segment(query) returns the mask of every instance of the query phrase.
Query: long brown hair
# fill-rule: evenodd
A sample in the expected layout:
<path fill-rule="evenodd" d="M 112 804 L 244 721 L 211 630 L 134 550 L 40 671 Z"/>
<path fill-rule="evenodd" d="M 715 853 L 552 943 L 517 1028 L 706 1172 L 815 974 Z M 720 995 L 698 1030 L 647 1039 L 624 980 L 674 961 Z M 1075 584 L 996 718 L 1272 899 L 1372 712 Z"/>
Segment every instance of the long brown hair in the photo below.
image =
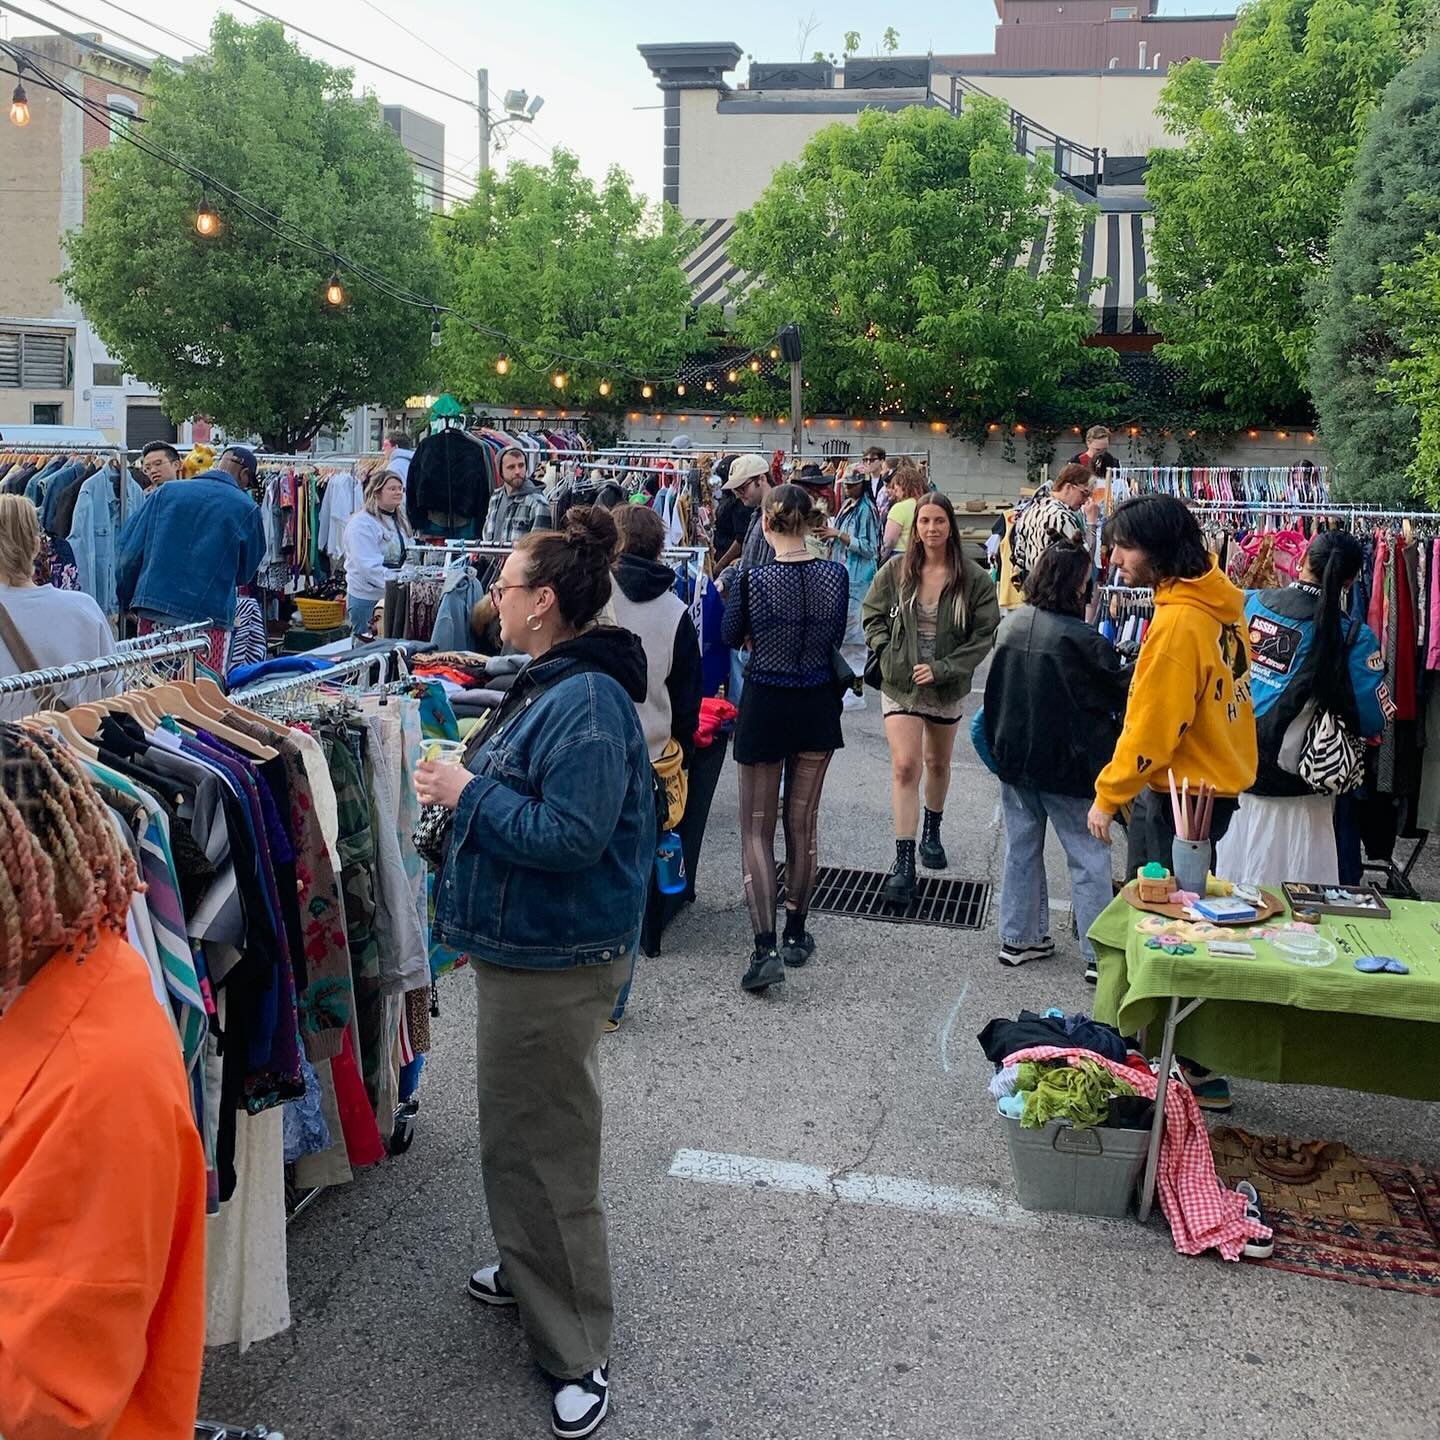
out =
<path fill-rule="evenodd" d="M 938 492 L 930 492 L 918 499 L 909 544 L 903 556 L 901 580 L 901 595 L 907 600 L 918 593 L 926 556 L 925 548 L 919 537 L 918 522 L 922 510 L 931 506 L 942 509 L 948 518 L 949 530 L 946 547 L 947 576 L 942 591 L 942 596 L 947 592 L 953 593 L 957 618 L 962 624 L 966 621 L 964 577 L 966 563 L 956 513 L 949 498 Z"/>

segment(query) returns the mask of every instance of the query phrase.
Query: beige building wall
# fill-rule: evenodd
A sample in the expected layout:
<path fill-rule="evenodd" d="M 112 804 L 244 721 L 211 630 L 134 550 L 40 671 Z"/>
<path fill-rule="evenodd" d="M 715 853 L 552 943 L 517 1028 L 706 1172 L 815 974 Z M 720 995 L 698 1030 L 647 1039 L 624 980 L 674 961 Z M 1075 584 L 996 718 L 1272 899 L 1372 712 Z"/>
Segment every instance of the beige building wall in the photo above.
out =
<path fill-rule="evenodd" d="M 1144 156 L 1151 148 L 1175 145 L 1175 138 L 1167 135 L 1155 109 L 1167 77 L 1162 71 L 1136 74 L 1005 75 L 980 73 L 968 78 L 986 92 L 1005 100 L 1012 108 L 1074 143 L 1108 150 L 1112 156 Z"/>

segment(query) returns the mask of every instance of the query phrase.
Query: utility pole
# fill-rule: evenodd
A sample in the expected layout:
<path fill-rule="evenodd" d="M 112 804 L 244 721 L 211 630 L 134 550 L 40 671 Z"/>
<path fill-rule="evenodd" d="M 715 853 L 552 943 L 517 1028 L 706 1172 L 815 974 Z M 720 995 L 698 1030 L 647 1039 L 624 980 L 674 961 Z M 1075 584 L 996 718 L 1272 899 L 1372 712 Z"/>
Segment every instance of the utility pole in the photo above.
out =
<path fill-rule="evenodd" d="M 479 174 L 483 176 L 490 171 L 490 153 L 491 125 L 489 113 L 489 98 L 488 69 L 481 68 L 477 70 L 479 132 Z"/>
<path fill-rule="evenodd" d="M 801 333 L 798 325 L 792 323 L 783 327 L 776 336 L 783 359 L 789 363 L 791 388 L 792 457 L 797 466 L 801 460 L 803 443 L 803 385 L 801 369 L 802 353 Z"/>

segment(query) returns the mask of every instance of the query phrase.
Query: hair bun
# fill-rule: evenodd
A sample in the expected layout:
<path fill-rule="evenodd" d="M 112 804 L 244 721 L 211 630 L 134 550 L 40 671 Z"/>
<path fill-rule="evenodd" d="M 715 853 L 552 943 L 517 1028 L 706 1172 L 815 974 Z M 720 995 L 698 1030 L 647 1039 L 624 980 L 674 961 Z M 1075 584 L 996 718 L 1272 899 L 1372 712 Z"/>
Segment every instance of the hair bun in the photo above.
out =
<path fill-rule="evenodd" d="M 595 553 L 601 556 L 607 564 L 618 548 L 620 539 L 618 529 L 610 512 L 600 505 L 572 507 L 566 514 L 564 524 L 564 541 L 569 548 L 581 554 Z"/>

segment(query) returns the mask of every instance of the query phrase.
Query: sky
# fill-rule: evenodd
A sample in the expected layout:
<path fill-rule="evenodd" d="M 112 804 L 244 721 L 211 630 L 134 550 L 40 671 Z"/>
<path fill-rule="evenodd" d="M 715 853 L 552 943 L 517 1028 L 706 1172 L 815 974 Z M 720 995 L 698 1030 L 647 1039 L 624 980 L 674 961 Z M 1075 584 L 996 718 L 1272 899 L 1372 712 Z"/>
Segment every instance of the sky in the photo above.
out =
<path fill-rule="evenodd" d="M 661 164 L 661 95 L 636 47 L 655 42 L 732 41 L 761 62 L 805 58 L 817 50 L 840 52 L 847 29 L 861 33 L 861 53 L 874 53 L 887 25 L 898 30 L 900 54 L 982 52 L 991 49 L 995 20 L 993 0 L 887 0 L 882 4 L 815 4 L 807 0 L 731 0 L 708 8 L 568 0 L 324 0 L 258 0 L 264 9 L 375 63 L 359 63 L 308 37 L 290 32 L 302 49 L 333 64 L 353 66 L 357 87 L 372 90 L 383 103 L 405 105 L 446 126 L 445 193 L 458 199 L 469 195 L 479 157 L 476 67 L 488 67 L 492 113 L 507 89 L 523 89 L 545 101 L 533 125 L 506 127 L 492 146 L 492 164 L 498 171 L 512 159 L 542 162 L 555 144 L 575 151 L 585 172 L 598 179 L 616 163 L 652 199 L 659 196 Z M 23 0 L 21 8 L 75 33 L 99 32 L 118 48 L 159 50 L 176 59 L 203 47 L 214 14 L 223 9 L 248 22 L 259 17 L 237 0 L 119 0 L 63 0 L 67 14 L 41 0 Z M 0 1 L 0 35 L 13 39 L 45 29 Z M 1162 0 L 1161 13 L 1216 13 L 1232 8 L 1221 0 Z M 422 88 L 417 81 L 449 93 L 450 98 Z M 380 65 L 404 73 L 406 80 L 385 73 Z M 732 82 L 744 79 L 744 59 Z"/>

